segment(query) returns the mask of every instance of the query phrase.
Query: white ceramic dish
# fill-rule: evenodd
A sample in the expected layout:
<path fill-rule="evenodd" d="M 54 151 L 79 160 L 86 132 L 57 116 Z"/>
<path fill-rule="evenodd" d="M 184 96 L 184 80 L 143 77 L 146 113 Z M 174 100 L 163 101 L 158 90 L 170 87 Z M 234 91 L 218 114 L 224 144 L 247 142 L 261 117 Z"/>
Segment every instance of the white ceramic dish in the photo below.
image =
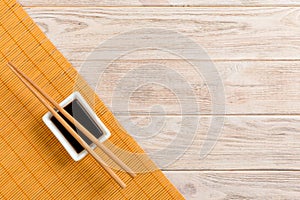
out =
<path fill-rule="evenodd" d="M 44 122 L 51 131 L 67 151 L 70 156 L 76 161 L 78 161 L 85 157 L 88 153 L 86 150 L 81 151 L 83 152 L 77 153 L 76 151 L 73 147 L 60 131 L 56 126 L 51 120 L 51 118 L 53 115 L 49 112 L 48 111 L 42 118 Z M 60 106 L 64 107 L 66 106 L 74 100 L 77 99 L 83 107 L 88 113 L 98 126 L 104 134 L 99 138 L 100 143 L 106 140 L 110 137 L 111 133 L 103 123 L 94 112 L 89 105 L 81 95 L 79 92 L 74 92 L 68 97 L 63 101 L 60 104 Z M 90 144 L 91 148 L 93 149 L 97 146 L 94 144 Z"/>

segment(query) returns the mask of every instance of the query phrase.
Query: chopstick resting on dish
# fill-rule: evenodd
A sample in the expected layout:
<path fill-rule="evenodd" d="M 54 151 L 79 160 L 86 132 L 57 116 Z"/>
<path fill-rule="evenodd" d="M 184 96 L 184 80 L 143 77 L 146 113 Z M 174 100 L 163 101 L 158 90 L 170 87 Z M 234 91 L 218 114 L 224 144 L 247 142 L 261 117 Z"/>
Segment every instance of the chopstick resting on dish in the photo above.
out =
<path fill-rule="evenodd" d="M 26 86 L 39 100 L 52 114 L 64 127 L 92 156 L 121 187 L 125 189 L 126 185 L 120 178 L 120 177 L 115 174 L 114 171 L 109 168 L 105 161 L 100 158 L 98 154 L 96 154 L 93 150 L 77 133 L 57 112 L 56 109 L 72 123 L 85 135 L 105 153 L 116 163 L 124 170 L 133 177 L 137 175 L 124 163 L 111 151 L 103 144 L 91 133 L 63 108 L 56 102 L 46 93 L 40 88 L 28 77 L 11 63 L 9 62 L 8 64 L 10 68 L 17 76 Z M 50 102 L 54 107 L 54 108 L 48 103 Z"/>

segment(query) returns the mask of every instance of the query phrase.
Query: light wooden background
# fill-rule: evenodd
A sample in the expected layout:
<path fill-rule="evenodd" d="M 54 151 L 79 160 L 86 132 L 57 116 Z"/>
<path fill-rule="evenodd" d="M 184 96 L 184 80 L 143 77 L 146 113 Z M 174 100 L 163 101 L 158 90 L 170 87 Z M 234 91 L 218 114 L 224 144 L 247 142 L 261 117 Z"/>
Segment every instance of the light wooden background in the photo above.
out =
<path fill-rule="evenodd" d="M 187 199 L 300 199 L 300 43 L 300 0 L 214 0 L 208 1 L 198 0 L 139 0 L 107 0 L 19 0 L 27 11 L 58 48 L 71 62 L 78 69 L 91 51 L 101 42 L 125 31 L 146 27 L 163 28 L 177 31 L 191 38 L 205 49 L 217 67 L 224 83 L 226 99 L 226 112 L 224 128 L 217 144 L 211 153 L 204 159 L 199 159 L 199 152 L 211 119 L 210 108 L 211 104 L 207 87 L 201 81 L 194 84 L 198 102 L 202 109 L 200 113 L 189 113 L 193 117 L 202 116 L 194 143 L 177 161 L 162 169 L 169 178 Z M 174 96 L 162 88 L 144 87 L 132 95 L 131 110 L 133 118 L 139 123 L 147 123 L 149 107 L 154 103 L 159 103 L 167 108 L 166 125 L 165 129 L 172 133 L 178 131 L 175 124 L 180 120 L 178 105 Z M 179 61 L 169 55 L 157 56 L 157 52 L 145 51 L 137 55 L 133 55 L 118 61 L 115 65 L 119 70 L 131 66 L 138 66 L 143 63 L 161 63 L 186 72 L 186 76 L 193 80 L 194 73 L 184 70 L 187 64 Z M 175 135 L 171 134 L 149 140 L 137 139 L 146 151 L 151 152 L 166 146 L 170 138 Z M 107 82 L 107 86 L 97 92 L 107 105 L 111 105 L 111 96 L 115 75 Z M 125 109 L 117 106 L 114 110 L 117 117 L 124 117 Z M 125 71 L 112 72 L 121 76 Z"/>

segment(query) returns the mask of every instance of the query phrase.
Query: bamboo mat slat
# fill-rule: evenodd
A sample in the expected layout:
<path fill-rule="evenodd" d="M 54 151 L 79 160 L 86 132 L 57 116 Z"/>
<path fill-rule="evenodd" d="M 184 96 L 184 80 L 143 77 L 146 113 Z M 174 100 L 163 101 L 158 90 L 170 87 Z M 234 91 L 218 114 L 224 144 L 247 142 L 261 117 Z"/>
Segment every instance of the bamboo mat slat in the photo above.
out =
<path fill-rule="evenodd" d="M 149 158 L 133 139 L 119 124 L 113 115 L 71 65 L 47 38 L 18 3 L 13 0 L 0 0 L 0 127 L 0 199 L 75 199 L 88 199 L 92 198 L 101 199 L 184 199 L 181 195 Z M 96 113 L 112 133 L 111 138 L 104 143 L 123 159 L 130 167 L 139 172 L 137 177 L 132 179 L 125 173 L 113 166 L 117 174 L 124 180 L 127 185 L 126 189 L 121 189 L 97 163 L 89 155 L 81 161 L 74 162 L 51 132 L 42 121 L 42 117 L 47 111 L 30 92 L 7 67 L 7 61 L 11 61 L 17 66 L 58 102 L 60 102 L 76 90 L 81 92 L 88 101 L 93 103 L 93 107 Z"/>

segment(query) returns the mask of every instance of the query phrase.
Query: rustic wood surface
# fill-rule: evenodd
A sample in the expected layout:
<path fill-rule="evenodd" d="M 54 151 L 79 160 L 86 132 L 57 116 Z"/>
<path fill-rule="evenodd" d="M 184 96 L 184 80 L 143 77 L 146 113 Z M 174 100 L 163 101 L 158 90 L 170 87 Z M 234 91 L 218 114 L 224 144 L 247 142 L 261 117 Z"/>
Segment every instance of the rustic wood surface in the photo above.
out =
<path fill-rule="evenodd" d="M 213 61 L 223 81 L 226 101 L 226 115 L 299 115 L 300 111 L 298 104 L 300 96 L 300 67 L 299 69 L 300 61 L 271 61 Z M 197 103 L 200 107 L 199 111 L 191 110 L 189 114 L 194 115 L 207 115 L 211 114 L 211 99 L 207 84 L 204 79 L 195 75 L 195 71 L 191 67 L 189 63 L 181 60 L 173 60 L 166 57 L 166 59 L 154 59 L 146 58 L 142 60 L 138 59 L 138 56 L 134 55 L 134 60 L 118 60 L 107 67 L 107 71 L 99 83 L 96 91 L 105 103 L 111 107 L 113 98 L 121 101 L 120 97 L 113 93 L 118 82 L 129 70 L 147 64 L 168 66 L 170 68 L 177 71 L 190 82 L 195 93 Z M 177 97 L 165 88 L 158 86 L 151 85 L 137 89 L 132 95 L 129 107 L 131 114 L 143 115 L 148 114 L 152 105 L 158 103 L 165 108 L 167 114 L 174 115 L 182 114 L 177 101 Z M 112 109 L 116 115 L 123 115 L 128 111 L 116 104 Z M 93 62 L 73 61 L 73 65 L 80 71 L 82 65 L 93 65 Z M 93 84 L 94 77 L 88 74 L 84 76 L 89 83 Z M 187 92 L 183 91 L 182 95 L 185 99 L 189 97 Z M 124 82 L 131 81 L 129 76 Z M 153 110 L 151 114 L 160 114 Z M 131 92 L 128 88 L 124 87 L 124 90 Z M 135 77 L 140 82 L 141 77 Z M 161 81 L 164 81 L 162 76 Z"/>
<path fill-rule="evenodd" d="M 170 6 L 299 6 L 300 2 L 296 0 L 265 0 L 261 1 L 257 0 L 226 0 L 222 1 L 218 0 L 212 0 L 208 1 L 200 0 L 180 0 L 182 1 L 174 0 L 122 0 L 124 1 L 118 0 L 79 0 L 75 1 L 69 0 L 34 0 L 36 1 L 28 0 L 20 0 L 20 3 L 25 6 L 69 6 L 83 6 L 87 7 L 87 6 L 91 7 L 98 6 L 117 7 L 124 6 L 122 7 L 139 6 L 139 7 L 146 6 L 165 6 L 163 7 Z"/>
<path fill-rule="evenodd" d="M 158 8 L 153 7 L 139 8 L 86 8 L 82 7 L 78 8 L 69 7 L 57 8 L 43 8 L 35 7 L 26 9 L 29 13 L 42 28 L 43 30 L 56 45 L 71 61 L 80 60 L 84 60 L 88 54 L 102 42 L 119 34 L 127 31 L 149 27 L 167 29 L 181 33 L 201 45 L 213 60 L 292 60 L 299 59 L 300 51 L 300 43 L 299 39 L 300 31 L 300 8 L 295 7 L 244 7 L 232 8 L 214 7 L 210 8 L 204 7 L 174 8 L 170 7 Z M 147 57 L 147 52 L 140 52 L 139 58 Z M 190 48 L 180 43 L 176 44 L 181 48 Z M 194 55 L 196 53 L 191 50 Z"/>
<path fill-rule="evenodd" d="M 227 171 L 213 172 L 179 172 L 165 172 L 168 177 L 178 188 L 187 199 L 201 200 L 222 199 L 248 199 L 296 199 L 300 196 L 299 185 L 299 172 L 292 171 L 286 172 L 272 172 L 268 171 L 252 172 L 231 172 Z"/>
<path fill-rule="evenodd" d="M 194 141 L 178 160 L 162 168 L 166 170 L 221 170 L 286 170 L 300 170 L 300 157 L 299 159 L 300 148 L 299 144 L 300 136 L 299 117 L 280 117 L 258 116 L 253 117 L 247 116 L 231 116 L 226 118 L 222 132 L 217 143 L 211 153 L 206 157 L 201 159 L 199 154 L 202 146 L 206 138 L 211 117 L 201 117 L 195 136 Z M 168 157 L 161 153 L 154 153 L 165 148 L 173 148 L 178 151 L 182 148 L 181 143 L 168 147 L 171 141 L 170 138 L 174 138 L 180 127 L 181 117 L 173 116 L 166 116 L 165 123 L 160 131 L 161 135 L 148 139 L 141 137 L 138 132 L 133 135 L 139 143 L 150 155 L 154 161 L 159 162 L 160 159 L 167 159 Z M 147 116 L 136 116 L 131 118 L 138 123 L 147 123 Z M 116 116 L 122 122 L 125 116 Z"/>
<path fill-rule="evenodd" d="M 97 93 L 112 110 L 121 122 L 129 118 L 133 123 L 146 126 L 157 118 L 165 120 L 158 134 L 153 137 L 145 139 L 137 133 L 131 133 L 156 162 L 166 158 L 157 152 L 165 148 L 182 149 L 181 145 L 168 147 L 180 129 L 182 117 L 198 118 L 198 127 L 193 141 L 177 160 L 167 166 L 162 166 L 163 171 L 187 199 L 299 199 L 300 195 L 300 134 L 300 105 L 300 62 L 300 1 L 294 0 L 283 1 L 267 0 L 261 1 L 253 0 L 201 1 L 189 0 L 181 1 L 169 0 L 103 1 L 81 0 L 77 1 L 21 0 L 21 3 L 32 17 L 58 48 L 72 63 L 80 71 L 90 53 L 101 43 L 112 37 L 131 30 L 150 27 L 174 30 L 188 37 L 201 45 L 211 58 L 219 73 L 224 85 L 226 113 L 212 113 L 210 92 L 204 79 L 199 78 L 190 67 L 190 64 L 167 53 L 153 50 L 143 50 L 133 53 L 110 64 L 107 68 L 107 74 L 97 86 Z M 113 99 L 121 102 L 122 98 L 113 93 L 117 83 L 129 70 L 145 64 L 164 65 L 180 72 L 184 78 L 190 81 L 200 110 L 191 111 L 183 115 L 175 95 L 163 87 L 152 85 L 139 88 L 135 91 L 124 91 L 132 93 L 128 107 L 130 112 L 129 116 L 126 108 L 112 104 Z M 199 153 L 206 139 L 211 120 L 217 116 L 225 118 L 223 129 L 213 150 L 204 158 L 200 158 Z M 157 103 L 167 111 L 164 115 L 150 108 Z M 93 74 L 85 76 L 89 83 L 94 84 Z M 189 98 L 188 94 L 183 92 L 180 96 Z M 184 44 L 179 44 L 179 48 L 186 48 Z M 209 62 L 199 58 L 198 62 Z M 187 124 L 186 129 L 193 129 Z"/>

